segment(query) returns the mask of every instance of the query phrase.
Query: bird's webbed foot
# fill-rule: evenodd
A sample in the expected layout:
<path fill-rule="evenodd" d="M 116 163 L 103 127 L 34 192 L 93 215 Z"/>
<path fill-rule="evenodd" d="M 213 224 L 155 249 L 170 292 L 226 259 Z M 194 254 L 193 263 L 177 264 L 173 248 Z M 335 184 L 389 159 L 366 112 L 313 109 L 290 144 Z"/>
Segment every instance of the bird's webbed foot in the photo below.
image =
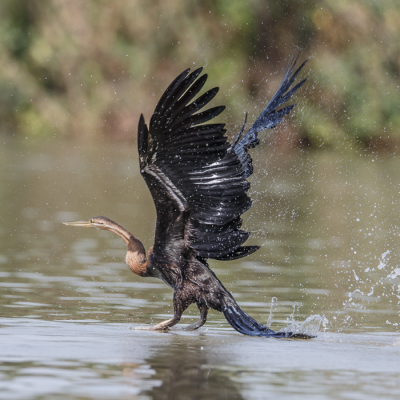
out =
<path fill-rule="evenodd" d="M 137 330 L 142 330 L 157 331 L 161 331 L 166 330 L 175 325 L 179 322 L 180 318 L 174 316 L 174 317 L 168 320 L 162 322 L 151 327 L 142 327 L 134 328 Z"/>
<path fill-rule="evenodd" d="M 185 330 L 190 331 L 196 330 L 197 329 L 204 325 L 207 319 L 208 309 L 208 307 L 204 305 L 200 306 L 199 305 L 200 315 L 200 319 L 196 322 L 187 326 L 185 329 Z"/>
<path fill-rule="evenodd" d="M 139 327 L 135 327 L 131 329 L 135 330 L 139 330 L 148 331 L 152 330 L 152 327 L 145 326 L 141 326 Z"/>

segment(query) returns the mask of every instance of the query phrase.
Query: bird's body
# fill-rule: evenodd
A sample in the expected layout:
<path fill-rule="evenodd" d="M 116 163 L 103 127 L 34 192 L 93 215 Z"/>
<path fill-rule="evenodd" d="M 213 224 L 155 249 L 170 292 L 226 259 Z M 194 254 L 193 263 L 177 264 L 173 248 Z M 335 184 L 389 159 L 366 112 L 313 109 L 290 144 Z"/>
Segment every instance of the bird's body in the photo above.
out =
<path fill-rule="evenodd" d="M 166 90 L 157 105 L 148 128 L 141 115 L 138 130 L 138 143 L 140 171 L 148 186 L 156 206 L 157 218 L 154 244 L 146 254 L 143 244 L 133 235 L 121 226 L 105 217 L 96 217 L 91 220 L 67 224 L 78 226 L 89 226 L 111 231 L 119 235 L 128 246 L 126 262 L 132 271 L 141 277 L 155 277 L 161 279 L 174 290 L 174 317 L 151 328 L 163 330 L 176 324 L 189 305 L 196 304 L 200 311 L 200 320 L 188 327 L 195 330 L 206 322 L 208 309 L 214 309 L 223 313 L 230 324 L 241 333 L 254 336 L 293 337 L 293 333 L 275 332 L 259 323 L 243 311 L 209 267 L 205 259 L 229 260 L 241 258 L 257 250 L 259 246 L 243 246 L 250 233 L 241 230 L 241 215 L 251 207 L 251 201 L 247 194 L 250 185 L 247 179 L 252 173 L 252 160 L 247 150 L 258 145 L 257 132 L 274 127 L 292 110 L 293 105 L 277 110 L 303 84 L 305 80 L 290 88 L 304 64 L 294 72 L 295 60 L 288 67 L 279 89 L 261 115 L 242 138 L 244 126 L 233 144 L 229 144 L 225 135 L 224 124 L 203 124 L 223 112 L 224 106 L 216 107 L 199 112 L 218 93 L 218 88 L 212 89 L 192 101 L 204 85 L 208 75 L 200 76 L 201 68 L 190 73 L 188 69 L 178 76 Z"/>

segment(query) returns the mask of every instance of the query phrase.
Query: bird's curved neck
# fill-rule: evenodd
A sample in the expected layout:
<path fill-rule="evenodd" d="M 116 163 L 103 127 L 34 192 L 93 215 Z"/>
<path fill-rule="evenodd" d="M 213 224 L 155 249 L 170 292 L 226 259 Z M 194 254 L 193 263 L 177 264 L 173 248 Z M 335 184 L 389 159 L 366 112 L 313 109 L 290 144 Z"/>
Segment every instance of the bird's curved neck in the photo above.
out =
<path fill-rule="evenodd" d="M 128 251 L 126 255 L 126 262 L 130 269 L 136 274 L 140 276 L 148 276 L 148 261 L 146 258 L 146 254 L 145 249 L 141 241 L 123 227 L 113 221 L 109 221 L 112 223 L 107 229 L 121 237 L 128 246 Z"/>

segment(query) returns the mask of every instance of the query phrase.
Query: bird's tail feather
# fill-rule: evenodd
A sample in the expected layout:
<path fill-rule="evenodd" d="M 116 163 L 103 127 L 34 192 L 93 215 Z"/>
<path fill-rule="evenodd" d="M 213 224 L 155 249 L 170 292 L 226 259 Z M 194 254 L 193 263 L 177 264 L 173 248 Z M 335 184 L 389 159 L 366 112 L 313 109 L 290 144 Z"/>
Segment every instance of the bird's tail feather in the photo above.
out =
<path fill-rule="evenodd" d="M 276 332 L 270 329 L 266 326 L 261 324 L 241 309 L 239 305 L 232 299 L 229 299 L 226 303 L 222 311 L 225 317 L 232 327 L 239 332 L 246 335 L 253 336 L 265 337 L 282 338 L 311 338 L 312 336 L 297 333 L 287 332 Z"/>

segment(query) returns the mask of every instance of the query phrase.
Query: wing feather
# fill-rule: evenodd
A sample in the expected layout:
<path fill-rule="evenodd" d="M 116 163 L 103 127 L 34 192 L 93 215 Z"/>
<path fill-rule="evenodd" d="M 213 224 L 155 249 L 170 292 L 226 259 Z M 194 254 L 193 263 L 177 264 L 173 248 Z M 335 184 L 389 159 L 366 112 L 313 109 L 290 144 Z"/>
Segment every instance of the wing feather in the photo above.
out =
<path fill-rule="evenodd" d="M 198 257 L 225 260 L 243 257 L 257 250 L 259 246 L 241 246 L 249 237 L 250 233 L 240 229 L 242 224 L 241 215 L 251 207 L 251 201 L 247 194 L 250 184 L 246 179 L 252 172 L 251 160 L 248 149 L 258 144 L 257 131 L 277 125 L 284 116 L 289 113 L 294 106 L 288 106 L 276 111 L 276 108 L 285 103 L 304 82 L 302 81 L 290 89 L 304 63 L 293 73 L 296 59 L 287 68 L 282 84 L 264 111 L 245 135 L 241 138 L 244 126 L 234 144 L 230 146 L 225 135 L 225 125 L 216 123 L 205 124 L 220 114 L 226 107 L 220 106 L 201 111 L 218 94 L 218 88 L 210 89 L 195 99 L 207 80 L 207 74 L 201 75 L 202 67 L 190 73 L 189 69 L 182 72 L 170 85 L 161 97 L 150 120 L 149 128 L 145 123 L 143 116 L 139 117 L 138 146 L 141 172 L 153 197 L 157 214 L 156 232 L 153 253 L 157 259 L 163 259 L 174 253 L 178 257 L 186 251 L 194 251 Z"/>

